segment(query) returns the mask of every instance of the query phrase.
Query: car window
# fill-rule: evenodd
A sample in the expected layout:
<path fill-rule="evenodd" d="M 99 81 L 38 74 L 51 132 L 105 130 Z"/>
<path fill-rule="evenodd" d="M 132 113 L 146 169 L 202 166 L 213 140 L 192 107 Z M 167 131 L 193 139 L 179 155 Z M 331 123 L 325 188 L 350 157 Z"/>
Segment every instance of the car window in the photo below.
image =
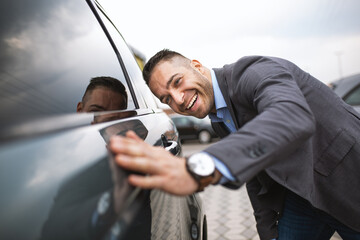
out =
<path fill-rule="evenodd" d="M 0 32 L 0 107 L 1 113 L 0 126 L 5 127 L 11 123 L 25 121 L 40 117 L 46 117 L 58 114 L 75 113 L 77 108 L 77 104 L 82 98 L 89 82 L 93 77 L 107 76 L 117 79 L 123 84 L 128 94 L 126 109 L 135 109 L 134 101 L 116 56 L 109 42 L 96 19 L 90 10 L 85 1 L 74 1 L 70 0 L 54 1 L 44 7 L 40 4 L 33 5 L 24 0 L 16 2 L 29 8 L 25 14 L 13 14 L 9 8 L 9 19 L 5 22 L 12 23 L 11 27 L 1 25 Z"/>
<path fill-rule="evenodd" d="M 120 56 L 125 68 L 128 75 L 131 81 L 132 82 L 128 84 L 134 83 L 132 86 L 134 90 L 135 95 L 140 108 L 158 108 L 158 107 L 150 90 L 143 79 L 141 70 L 135 58 L 133 53 L 130 51 L 129 47 L 120 33 L 121 29 L 117 29 L 109 19 L 106 14 L 102 9 L 99 3 L 96 2 L 99 10 L 99 14 L 102 20 L 105 25 L 107 30 L 115 44 L 117 49 L 121 56 Z M 120 23 L 115 23 L 116 25 L 122 27 Z M 123 24 L 128 24 L 126 23 L 121 23 Z"/>
<path fill-rule="evenodd" d="M 191 121 L 186 117 L 182 117 L 178 118 L 173 118 L 173 120 L 176 126 L 180 127 L 189 126 Z"/>
<path fill-rule="evenodd" d="M 360 105 L 360 85 L 358 86 L 354 89 L 344 98 L 345 102 L 346 102 L 351 105 Z"/>

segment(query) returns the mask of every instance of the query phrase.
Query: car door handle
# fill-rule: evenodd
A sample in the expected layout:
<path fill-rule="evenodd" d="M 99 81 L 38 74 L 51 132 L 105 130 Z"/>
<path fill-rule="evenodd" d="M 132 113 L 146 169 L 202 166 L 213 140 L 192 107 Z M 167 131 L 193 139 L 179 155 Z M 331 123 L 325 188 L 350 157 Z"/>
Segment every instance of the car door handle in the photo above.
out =
<path fill-rule="evenodd" d="M 165 149 L 166 150 L 173 154 L 174 155 L 178 155 L 180 152 L 180 148 L 179 144 L 175 141 L 171 141 L 167 140 L 167 138 L 163 135 L 161 135 L 162 142 Z"/>

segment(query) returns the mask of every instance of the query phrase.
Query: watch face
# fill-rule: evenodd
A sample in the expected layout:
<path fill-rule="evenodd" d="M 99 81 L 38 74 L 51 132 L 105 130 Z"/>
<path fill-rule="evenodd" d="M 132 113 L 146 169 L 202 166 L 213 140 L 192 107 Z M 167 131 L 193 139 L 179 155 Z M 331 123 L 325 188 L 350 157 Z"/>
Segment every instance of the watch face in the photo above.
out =
<path fill-rule="evenodd" d="M 208 176 L 214 173 L 215 169 L 215 165 L 213 159 L 209 156 L 206 154 L 202 153 L 198 153 L 191 156 L 188 160 L 188 166 L 191 170 L 193 172 L 198 175 L 203 177 Z"/>

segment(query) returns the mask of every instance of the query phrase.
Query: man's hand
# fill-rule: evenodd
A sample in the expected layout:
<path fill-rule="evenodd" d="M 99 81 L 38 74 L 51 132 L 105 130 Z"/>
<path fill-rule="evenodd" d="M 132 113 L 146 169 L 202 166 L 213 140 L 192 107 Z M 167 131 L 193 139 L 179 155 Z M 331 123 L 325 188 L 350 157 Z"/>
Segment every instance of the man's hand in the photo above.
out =
<path fill-rule="evenodd" d="M 147 189 L 157 188 L 172 194 L 179 195 L 188 195 L 193 193 L 198 189 L 198 184 L 191 176 L 186 169 L 185 158 L 176 157 L 161 147 L 155 147 L 147 144 L 132 131 L 128 131 L 125 137 L 115 136 L 110 139 L 110 150 L 115 153 L 115 160 L 118 165 L 125 169 L 126 169 L 147 174 L 146 176 L 137 175 L 133 174 L 129 176 L 129 181 L 132 185 Z"/>

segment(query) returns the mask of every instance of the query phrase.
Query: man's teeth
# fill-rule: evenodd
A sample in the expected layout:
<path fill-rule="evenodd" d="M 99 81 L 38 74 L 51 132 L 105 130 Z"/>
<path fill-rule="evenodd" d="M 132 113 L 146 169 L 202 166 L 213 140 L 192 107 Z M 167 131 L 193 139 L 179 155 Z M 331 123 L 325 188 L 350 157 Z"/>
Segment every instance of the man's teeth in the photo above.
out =
<path fill-rule="evenodd" d="M 192 99 L 188 105 L 186 109 L 190 109 L 193 105 L 196 100 L 198 95 L 195 95 Z"/>

